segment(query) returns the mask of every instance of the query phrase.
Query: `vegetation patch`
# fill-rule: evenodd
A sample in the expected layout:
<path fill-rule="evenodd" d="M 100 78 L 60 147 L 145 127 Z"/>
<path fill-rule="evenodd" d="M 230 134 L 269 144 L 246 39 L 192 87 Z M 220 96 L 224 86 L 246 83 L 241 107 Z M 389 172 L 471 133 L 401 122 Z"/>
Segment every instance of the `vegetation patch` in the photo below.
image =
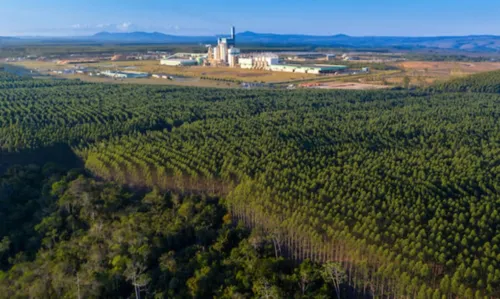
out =
<path fill-rule="evenodd" d="M 278 258 L 282 256 L 299 263 L 309 260 L 330 280 L 315 278 L 314 295 L 343 294 L 353 289 L 379 297 L 497 297 L 500 293 L 500 225 L 499 112 L 498 72 L 455 80 L 426 90 L 331 91 L 313 90 L 245 90 L 91 84 L 81 82 L 23 79 L 5 73 L 0 79 L 0 148 L 3 155 L 66 143 L 85 164 L 86 172 L 66 172 L 17 168 L 2 178 L 0 204 L 15 226 L 3 224 L 0 284 L 11 296 L 62 297 L 83 292 L 89 297 L 154 293 L 161 297 L 187 296 L 205 298 L 212 295 L 230 299 L 236 292 L 252 296 L 273 291 L 285 298 L 301 297 L 300 292 L 286 283 L 301 268 Z M 253 241 L 249 229 L 265 235 L 264 247 L 247 245 Z M 147 195 L 120 186 L 151 190 Z M 251 259 L 257 264 L 237 264 Z"/>

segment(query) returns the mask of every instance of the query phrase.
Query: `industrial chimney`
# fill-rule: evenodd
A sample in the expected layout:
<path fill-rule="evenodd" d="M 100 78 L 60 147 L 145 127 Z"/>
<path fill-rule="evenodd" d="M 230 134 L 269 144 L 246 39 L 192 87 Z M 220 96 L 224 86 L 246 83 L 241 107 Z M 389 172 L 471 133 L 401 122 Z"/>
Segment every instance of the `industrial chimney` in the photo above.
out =
<path fill-rule="evenodd" d="M 235 40 L 233 39 L 235 39 L 235 28 L 233 25 L 231 28 L 231 39 Z"/>

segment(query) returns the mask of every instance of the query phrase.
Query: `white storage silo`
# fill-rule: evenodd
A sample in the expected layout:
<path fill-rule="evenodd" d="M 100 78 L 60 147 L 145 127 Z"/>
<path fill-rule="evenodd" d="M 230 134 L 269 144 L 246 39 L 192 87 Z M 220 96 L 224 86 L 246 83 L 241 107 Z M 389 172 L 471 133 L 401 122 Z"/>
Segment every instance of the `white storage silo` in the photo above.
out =
<path fill-rule="evenodd" d="M 230 48 L 228 51 L 228 60 L 229 66 L 234 67 L 236 66 L 238 62 L 238 58 L 240 54 L 240 50 L 237 48 Z"/>
<path fill-rule="evenodd" d="M 228 58 L 228 47 L 227 43 L 224 42 L 219 45 L 220 56 L 220 60 L 224 62 L 227 62 Z"/>
<path fill-rule="evenodd" d="M 215 61 L 219 61 L 221 59 L 220 56 L 220 50 L 219 46 L 215 47 L 214 47 L 213 51 L 214 59 Z"/>

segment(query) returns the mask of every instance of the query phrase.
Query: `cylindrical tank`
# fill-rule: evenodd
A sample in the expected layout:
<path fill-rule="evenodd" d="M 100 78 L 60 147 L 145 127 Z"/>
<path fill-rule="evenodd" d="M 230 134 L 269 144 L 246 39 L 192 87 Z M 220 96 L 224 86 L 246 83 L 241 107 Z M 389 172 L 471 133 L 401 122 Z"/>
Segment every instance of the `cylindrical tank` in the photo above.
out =
<path fill-rule="evenodd" d="M 235 67 L 237 63 L 237 56 L 235 56 L 231 54 L 230 54 L 228 58 L 228 63 L 230 67 Z"/>
<path fill-rule="evenodd" d="M 218 61 L 219 59 L 220 61 L 220 51 L 219 47 L 215 47 L 213 53 L 214 51 L 214 60 Z"/>
<path fill-rule="evenodd" d="M 219 45 L 220 49 L 220 60 L 226 62 L 227 62 L 228 54 L 228 48 L 227 43 L 222 43 Z"/>
<path fill-rule="evenodd" d="M 240 50 L 237 48 L 236 48 L 233 47 L 228 50 L 228 62 L 231 67 L 235 67 L 236 66 L 238 62 L 238 58 L 240 54 Z"/>
<path fill-rule="evenodd" d="M 213 49 L 210 45 L 208 48 L 208 54 L 207 52 L 208 57 L 207 57 L 209 61 L 212 59 L 214 59 L 213 50 Z"/>

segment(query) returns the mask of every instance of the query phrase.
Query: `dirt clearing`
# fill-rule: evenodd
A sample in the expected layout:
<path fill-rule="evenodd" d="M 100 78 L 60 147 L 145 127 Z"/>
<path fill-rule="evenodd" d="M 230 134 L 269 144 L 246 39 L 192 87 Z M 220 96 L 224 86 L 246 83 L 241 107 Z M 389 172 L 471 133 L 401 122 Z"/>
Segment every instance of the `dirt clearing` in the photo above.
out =
<path fill-rule="evenodd" d="M 336 89 L 355 90 L 365 90 L 384 89 L 392 87 L 390 86 L 372 84 L 368 84 L 349 82 L 333 82 L 331 83 L 326 83 L 318 86 L 314 86 L 313 88 L 324 89 Z"/>
<path fill-rule="evenodd" d="M 408 71 L 420 71 L 426 73 L 441 73 L 445 74 L 460 73 L 468 74 L 498 70 L 500 70 L 500 63 L 496 62 L 437 62 L 415 61 L 406 61 L 408 62 L 403 62 L 396 65 Z"/>

